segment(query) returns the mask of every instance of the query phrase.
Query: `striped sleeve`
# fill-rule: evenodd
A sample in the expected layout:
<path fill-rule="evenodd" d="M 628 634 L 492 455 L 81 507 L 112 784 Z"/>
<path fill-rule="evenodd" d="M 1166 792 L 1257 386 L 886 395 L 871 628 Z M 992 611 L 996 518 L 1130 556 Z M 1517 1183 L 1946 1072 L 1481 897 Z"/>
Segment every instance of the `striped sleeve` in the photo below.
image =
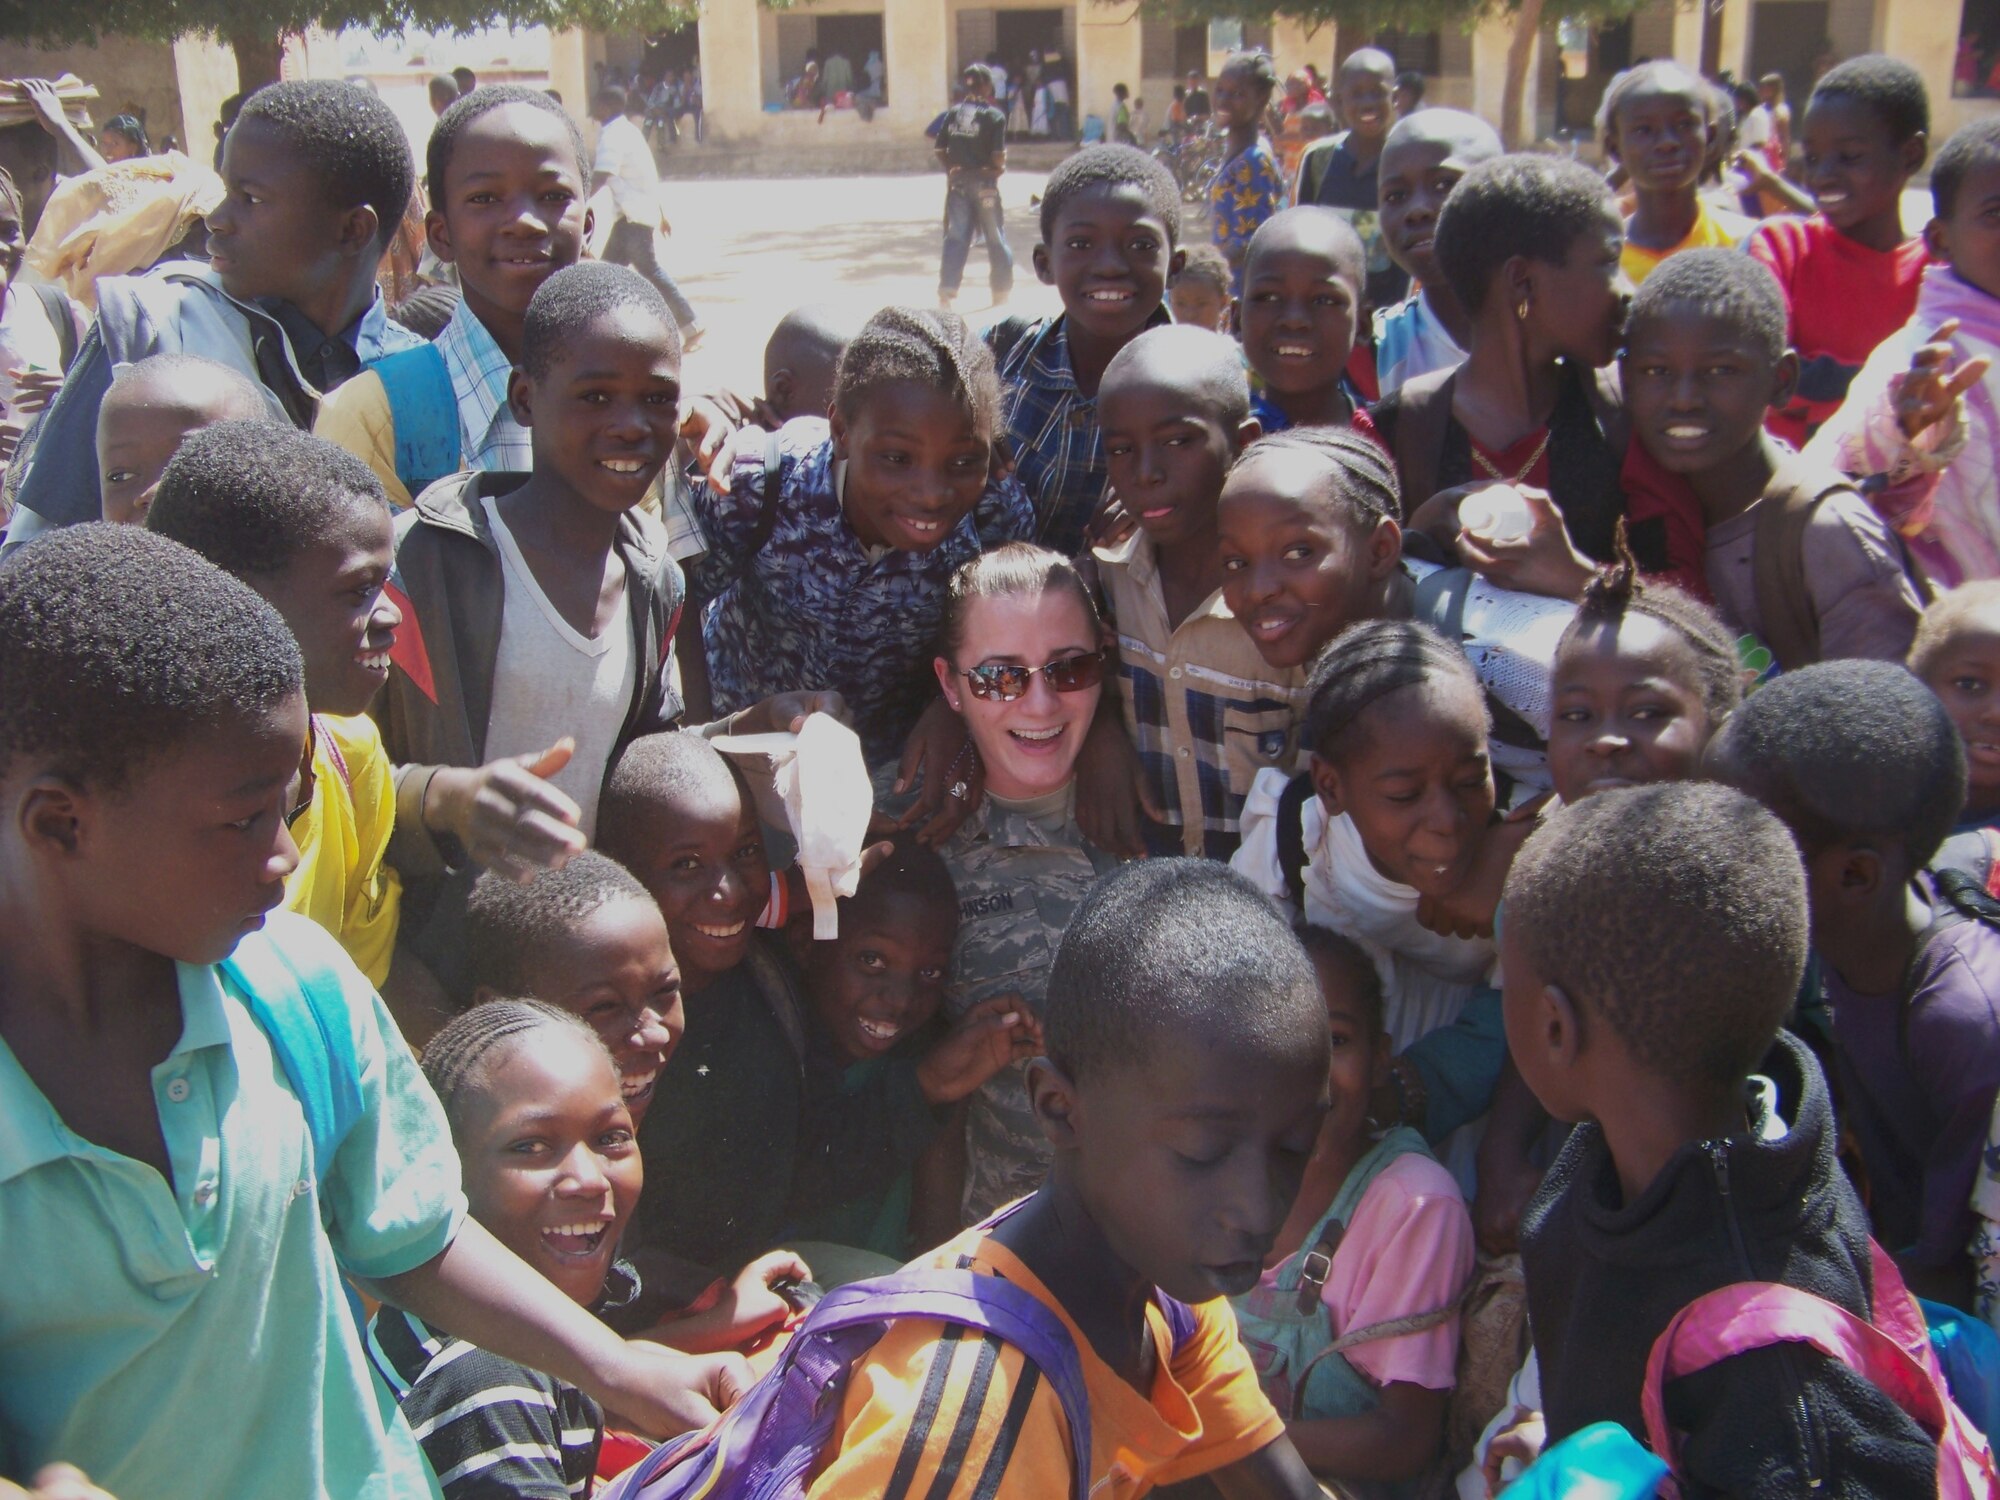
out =
<path fill-rule="evenodd" d="M 1019 1350 L 990 1334 L 914 1320 L 896 1324 L 855 1371 L 844 1401 L 839 1446 L 808 1492 L 813 1500 L 867 1494 L 889 1500 L 1040 1500 L 1070 1493 L 1073 1468 L 1069 1435 L 1058 1397 Z"/>
<path fill-rule="evenodd" d="M 580 1500 L 588 1494 L 603 1424 L 599 1410 L 580 1392 L 460 1340 L 439 1335 L 404 1315 L 385 1308 L 375 1321 L 371 1352 L 379 1370 L 386 1364 L 404 1416 L 448 1500 Z"/>

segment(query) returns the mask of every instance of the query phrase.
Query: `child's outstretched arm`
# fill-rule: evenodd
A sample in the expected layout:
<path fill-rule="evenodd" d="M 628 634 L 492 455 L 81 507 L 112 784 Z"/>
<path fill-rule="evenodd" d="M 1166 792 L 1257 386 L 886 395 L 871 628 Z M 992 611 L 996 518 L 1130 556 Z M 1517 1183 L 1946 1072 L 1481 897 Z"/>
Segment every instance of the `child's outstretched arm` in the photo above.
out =
<path fill-rule="evenodd" d="M 580 827 L 581 813 L 575 802 L 546 779 L 567 765 L 575 746 L 567 736 L 546 750 L 500 759 L 481 767 L 401 766 L 395 771 L 397 818 L 401 836 L 391 835 L 396 865 L 406 874 L 427 872 L 427 866 L 457 863 L 437 841 L 441 838 L 455 840 L 464 857 L 515 880 L 526 880 L 538 869 L 559 867 L 588 844 Z"/>
<path fill-rule="evenodd" d="M 715 1305 L 664 1321 L 639 1337 L 690 1353 L 713 1353 L 739 1349 L 785 1322 L 794 1309 L 777 1288 L 781 1282 L 809 1282 L 813 1275 L 804 1261 L 789 1251 L 775 1251 L 753 1260 L 732 1280 L 723 1284 Z"/>
<path fill-rule="evenodd" d="M 746 1364 L 736 1355 L 687 1356 L 656 1344 L 624 1340 L 523 1262 L 469 1216 L 444 1252 L 413 1270 L 371 1284 L 381 1300 L 411 1312 L 427 1323 L 501 1357 L 540 1371 L 582 1389 L 622 1421 L 660 1439 L 704 1426 L 739 1397 L 753 1381 Z"/>

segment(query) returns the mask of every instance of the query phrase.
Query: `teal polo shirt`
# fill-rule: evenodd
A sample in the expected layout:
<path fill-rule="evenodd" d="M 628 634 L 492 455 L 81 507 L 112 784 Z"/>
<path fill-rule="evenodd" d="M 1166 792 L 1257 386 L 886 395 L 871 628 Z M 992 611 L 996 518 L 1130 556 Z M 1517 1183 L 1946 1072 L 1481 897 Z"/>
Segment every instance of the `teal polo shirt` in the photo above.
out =
<path fill-rule="evenodd" d="M 298 955 L 302 972 L 332 971 L 344 991 L 361 1069 L 363 1116 L 316 1182 L 305 1117 L 265 1036 L 217 968 L 178 965 L 183 1035 L 152 1075 L 152 1089 L 175 1180 L 71 1132 L 4 1043 L 0 1042 L 0 1429 L 0 1474 L 22 1479 L 47 1462 L 71 1461 L 112 1494 L 137 1500 L 249 1500 L 253 1497 L 433 1497 L 438 1491 L 389 1394 L 373 1379 L 341 1287 L 340 1268 L 363 1277 L 389 1277 L 427 1263 L 451 1242 L 466 1212 L 458 1162 L 440 1106 L 373 989 L 330 936 L 306 918 L 274 912 L 269 935 Z"/>

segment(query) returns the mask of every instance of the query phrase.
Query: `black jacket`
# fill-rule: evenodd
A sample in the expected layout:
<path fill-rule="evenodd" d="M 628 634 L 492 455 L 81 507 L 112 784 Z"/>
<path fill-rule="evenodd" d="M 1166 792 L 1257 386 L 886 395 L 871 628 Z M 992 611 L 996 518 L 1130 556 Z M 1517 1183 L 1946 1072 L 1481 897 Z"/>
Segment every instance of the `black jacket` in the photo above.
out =
<path fill-rule="evenodd" d="M 1783 1139 L 1766 1142 L 1743 1137 L 1685 1145 L 1639 1199 L 1625 1205 L 1601 1129 L 1590 1123 L 1575 1130 L 1527 1211 L 1521 1236 L 1530 1314 L 1551 1443 L 1599 1419 L 1617 1421 L 1642 1438 L 1641 1391 L 1649 1349 L 1675 1313 L 1702 1293 L 1743 1280 L 1783 1282 L 1868 1317 L 1873 1302 L 1867 1220 L 1835 1160 L 1835 1133 L 1827 1088 L 1818 1066 L 1800 1042 L 1782 1034 L 1765 1065 L 1779 1089 L 1778 1113 L 1791 1124 Z M 1936 1445 L 1873 1384 L 1801 1344 L 1754 1350 L 1667 1385 L 1665 1411 L 1681 1438 L 1682 1496 L 1802 1497 L 1894 1500 L 1935 1495 Z"/>

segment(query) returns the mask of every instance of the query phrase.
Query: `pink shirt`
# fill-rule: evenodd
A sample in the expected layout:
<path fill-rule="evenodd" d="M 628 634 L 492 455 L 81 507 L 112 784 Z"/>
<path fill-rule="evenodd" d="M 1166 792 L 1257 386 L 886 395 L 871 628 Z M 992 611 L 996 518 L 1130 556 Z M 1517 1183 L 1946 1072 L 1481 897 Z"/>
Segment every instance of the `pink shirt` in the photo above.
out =
<path fill-rule="evenodd" d="M 1362 1194 L 1334 1256 L 1322 1297 L 1336 1335 L 1455 1304 L 1471 1276 L 1476 1254 L 1470 1215 L 1454 1179 L 1442 1165 L 1420 1154 L 1409 1152 L 1386 1166 Z M 1436 1391 L 1453 1388 L 1460 1333 L 1457 1316 L 1423 1332 L 1372 1341 L 1345 1351 L 1347 1360 L 1376 1386 L 1405 1381 Z M 1277 1273 L 1266 1271 L 1263 1284 L 1272 1285 Z"/>

